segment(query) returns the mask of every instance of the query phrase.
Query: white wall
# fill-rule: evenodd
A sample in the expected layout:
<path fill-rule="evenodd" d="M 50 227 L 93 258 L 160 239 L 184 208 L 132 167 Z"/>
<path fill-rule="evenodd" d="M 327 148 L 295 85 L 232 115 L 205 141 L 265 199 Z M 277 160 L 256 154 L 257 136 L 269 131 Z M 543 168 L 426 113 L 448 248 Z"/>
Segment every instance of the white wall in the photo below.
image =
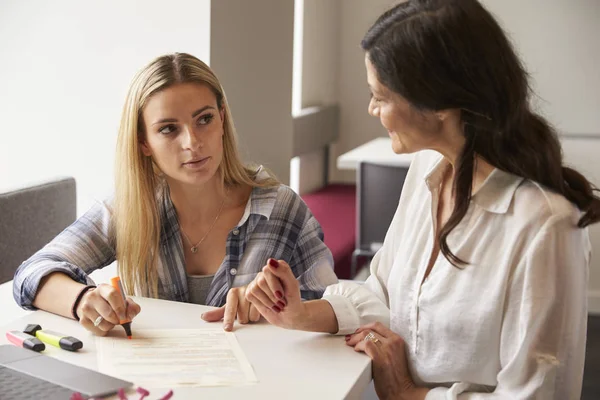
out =
<path fill-rule="evenodd" d="M 46 1 L 42 0 L 3 0 L 0 4 L 0 117 L 2 124 L 0 136 L 0 186 L 19 186 L 24 183 L 58 175 L 70 175 L 76 177 L 78 188 L 78 215 L 82 214 L 94 201 L 112 193 L 114 150 L 121 110 L 127 88 L 135 72 L 155 57 L 169 52 L 184 51 L 209 61 L 210 0 L 187 1 L 173 0 L 167 5 L 161 0 L 131 1 L 107 0 L 100 2 L 69 0 Z"/>
<path fill-rule="evenodd" d="M 300 77 L 300 84 L 294 89 L 300 92 L 293 95 L 299 97 L 298 102 L 301 108 L 316 106 L 324 106 L 339 103 L 339 84 L 341 16 L 341 0 L 296 0 L 297 12 L 302 13 L 301 19 L 295 14 L 295 23 L 300 22 L 302 26 L 299 32 L 301 65 L 294 65 L 294 69 L 299 67 L 302 71 L 295 71 Z M 325 150 L 303 155 L 292 163 L 292 169 L 298 171 L 298 180 L 292 187 L 301 194 L 318 189 L 326 183 L 323 179 L 325 168 Z"/>
<path fill-rule="evenodd" d="M 240 139 L 242 154 L 246 160 L 261 163 L 273 170 L 279 179 L 285 183 L 289 182 L 289 170 L 292 151 L 292 122 L 291 109 L 293 42 L 293 21 L 294 5 L 293 0 L 217 0 L 212 3 L 211 50 L 211 66 L 222 81 L 233 115 Z"/>
<path fill-rule="evenodd" d="M 559 0 L 483 0 L 484 4 L 495 14 L 509 34 L 532 76 L 533 87 L 537 93 L 536 104 L 541 112 L 551 120 L 561 132 L 568 134 L 600 134 L 600 34 L 600 0 L 575 0 L 571 1 Z"/>
<path fill-rule="evenodd" d="M 360 47 L 360 42 L 367 30 L 375 21 L 380 14 L 397 2 L 393 0 L 342 0 L 341 5 L 341 25 L 340 44 L 341 48 L 339 66 L 339 101 L 341 113 L 340 118 L 340 137 L 338 141 L 332 148 L 331 163 L 335 164 L 336 157 L 374 138 L 388 135 L 377 119 L 370 116 L 367 112 L 369 93 L 364 62 L 364 53 Z M 355 172 L 341 171 L 332 168 L 331 181 L 354 182 L 355 178 Z"/>
<path fill-rule="evenodd" d="M 341 20 L 340 7 L 341 0 L 304 0 L 304 14 L 302 68 L 302 95 L 301 100 L 302 108 L 335 104 L 338 100 L 339 85 L 340 45 L 340 24 Z"/>

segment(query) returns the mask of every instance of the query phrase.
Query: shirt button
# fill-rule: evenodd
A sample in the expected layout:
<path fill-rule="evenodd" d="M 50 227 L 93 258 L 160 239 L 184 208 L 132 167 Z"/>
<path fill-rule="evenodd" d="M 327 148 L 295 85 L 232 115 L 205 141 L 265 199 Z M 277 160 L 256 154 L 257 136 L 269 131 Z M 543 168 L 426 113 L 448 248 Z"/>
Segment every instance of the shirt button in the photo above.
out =
<path fill-rule="evenodd" d="M 231 274 L 229 275 L 235 276 L 237 273 L 237 269 L 235 268 L 231 268 L 229 272 Z"/>
<path fill-rule="evenodd" d="M 234 229 L 232 233 L 237 236 L 240 232 L 239 229 Z"/>

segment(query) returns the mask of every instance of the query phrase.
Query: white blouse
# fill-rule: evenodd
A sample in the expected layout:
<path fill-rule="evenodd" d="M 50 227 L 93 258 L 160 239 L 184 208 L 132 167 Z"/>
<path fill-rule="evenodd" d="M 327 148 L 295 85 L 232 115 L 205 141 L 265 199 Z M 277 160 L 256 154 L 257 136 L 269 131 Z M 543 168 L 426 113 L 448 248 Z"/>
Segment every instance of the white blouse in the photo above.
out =
<path fill-rule="evenodd" d="M 432 388 L 426 399 L 580 399 L 585 353 L 587 321 L 587 283 L 591 247 L 587 229 L 579 229 L 576 225 L 581 215 L 578 209 L 562 196 L 554 193 L 534 182 L 495 169 L 473 196 L 467 214 L 448 237 L 449 249 L 469 264 L 457 269 L 440 253 L 429 276 L 423 281 L 434 243 L 434 229 L 441 177 L 447 162 L 439 153 L 424 151 L 415 156 L 404 185 L 399 205 L 382 247 L 371 263 L 371 277 L 362 285 L 346 281 L 329 287 L 323 297 L 331 303 L 337 317 L 340 334 L 352 333 L 361 325 L 375 321 L 384 323 L 405 340 L 408 361 L 415 384 Z"/>

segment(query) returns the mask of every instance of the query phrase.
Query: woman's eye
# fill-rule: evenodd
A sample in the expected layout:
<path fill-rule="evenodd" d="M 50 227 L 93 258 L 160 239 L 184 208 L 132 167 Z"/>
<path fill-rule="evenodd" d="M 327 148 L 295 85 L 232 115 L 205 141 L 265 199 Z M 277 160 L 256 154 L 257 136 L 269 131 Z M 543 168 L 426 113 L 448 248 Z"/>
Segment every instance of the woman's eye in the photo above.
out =
<path fill-rule="evenodd" d="M 198 125 L 207 125 L 211 122 L 214 117 L 214 115 L 212 114 L 206 114 L 198 118 Z"/>
<path fill-rule="evenodd" d="M 167 135 L 175 131 L 176 127 L 173 125 L 167 125 L 165 126 L 164 126 L 159 129 L 159 133 L 166 135 Z"/>

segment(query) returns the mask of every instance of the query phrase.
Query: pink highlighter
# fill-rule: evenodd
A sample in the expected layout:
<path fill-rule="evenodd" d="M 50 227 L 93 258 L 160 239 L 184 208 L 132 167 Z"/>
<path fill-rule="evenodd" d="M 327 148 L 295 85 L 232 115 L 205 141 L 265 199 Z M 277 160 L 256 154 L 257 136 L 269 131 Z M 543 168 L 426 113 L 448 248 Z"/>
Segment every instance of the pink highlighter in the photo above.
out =
<path fill-rule="evenodd" d="M 37 338 L 31 335 L 18 331 L 14 330 L 6 332 L 6 336 L 8 340 L 16 346 L 31 350 L 38 352 L 45 350 L 45 345 Z"/>

